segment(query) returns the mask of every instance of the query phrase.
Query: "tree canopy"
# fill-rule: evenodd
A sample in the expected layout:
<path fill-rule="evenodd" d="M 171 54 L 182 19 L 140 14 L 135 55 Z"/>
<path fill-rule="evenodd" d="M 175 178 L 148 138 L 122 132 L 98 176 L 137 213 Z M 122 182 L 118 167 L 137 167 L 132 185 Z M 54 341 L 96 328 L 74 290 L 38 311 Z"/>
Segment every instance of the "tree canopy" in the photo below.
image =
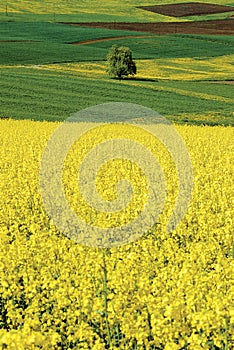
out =
<path fill-rule="evenodd" d="M 115 78 L 121 79 L 130 75 L 135 75 L 137 71 L 135 62 L 133 60 L 132 55 L 132 51 L 127 47 L 123 47 L 125 46 L 118 47 L 117 45 L 113 45 L 110 49 L 108 54 L 107 57 L 108 66 L 107 71 L 109 75 Z"/>

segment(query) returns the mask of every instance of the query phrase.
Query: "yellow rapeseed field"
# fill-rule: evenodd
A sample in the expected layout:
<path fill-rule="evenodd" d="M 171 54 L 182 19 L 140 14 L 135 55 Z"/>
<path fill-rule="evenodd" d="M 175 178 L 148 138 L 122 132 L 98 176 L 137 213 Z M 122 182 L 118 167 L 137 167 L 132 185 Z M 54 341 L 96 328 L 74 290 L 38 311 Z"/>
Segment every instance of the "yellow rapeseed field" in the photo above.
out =
<path fill-rule="evenodd" d="M 75 0 L 70 0 L 66 2 L 57 2 L 54 0 L 44 1 L 46 0 L 36 0 L 32 2 L 28 0 L 16 0 L 12 1 L 10 0 L 6 0 L 2 2 L 2 12 L 4 12 L 6 3 L 8 3 L 9 9 L 13 12 L 20 12 L 39 13 L 37 14 L 46 13 L 69 14 L 73 13 L 77 14 L 81 13 L 96 14 L 100 13 L 116 15 L 125 15 L 131 13 L 138 15 L 144 18 L 138 9 L 134 9 L 138 6 L 149 5 L 149 1 L 130 0 L 126 1 L 120 0 L 96 0 L 92 1 L 92 6 L 90 6 L 90 2 L 87 0 L 81 0 L 78 2 Z M 230 0 L 217 0 L 215 4 L 230 4 Z M 203 2 L 208 3 L 214 3 L 214 0 L 203 0 Z M 156 3 L 157 5 L 166 3 L 162 0 L 159 0 Z M 149 19 L 155 20 L 155 17 L 145 14 Z M 178 3 L 178 0 L 171 0 L 170 3 Z M 180 2 L 189 2 L 186 0 L 184 0 Z M 124 9 L 129 10 L 124 13 Z M 161 16 L 162 18 L 165 16 Z"/>
<path fill-rule="evenodd" d="M 148 349 L 183 350 L 221 349 L 229 350 L 234 348 L 234 289 L 233 184 L 234 162 L 233 127 L 175 126 L 184 141 L 192 161 L 194 176 L 194 191 L 188 212 L 174 232 L 168 232 L 165 225 L 170 207 L 174 205 L 173 184 L 177 183 L 176 173 L 170 158 L 159 146 L 157 151 L 168 183 L 168 197 L 165 208 L 155 227 L 140 239 L 131 244 L 105 250 L 83 246 L 68 238 L 58 231 L 44 209 L 40 192 L 39 179 L 40 161 L 47 141 L 59 123 L 5 120 L 0 120 L 0 240 L 0 348 L 13 350 L 42 349 L 90 349 L 95 350 L 114 349 Z M 69 154 L 64 170 L 68 188 L 67 196 L 72 195 L 68 180 L 74 181 L 73 157 Z M 104 183 L 108 186 L 108 177 L 104 177 Z M 144 180 L 137 183 L 144 187 Z M 117 164 L 117 169 L 121 170 L 121 164 Z M 141 177 L 140 170 L 137 176 Z"/>
<path fill-rule="evenodd" d="M 172 21 L 171 17 L 156 14 L 136 8 L 140 5 L 144 5 L 142 2 L 124 1 L 115 0 L 111 1 L 106 1 L 94 0 L 91 5 L 89 1 L 83 0 L 78 2 L 75 0 L 63 1 L 59 1 L 50 0 L 52 1 L 38 0 L 34 1 L 24 0 L 14 0 L 16 1 L 7 0 L 0 3 L 0 12 L 5 13 L 6 3 L 8 6 L 8 14 L 35 14 L 39 15 L 44 14 L 51 14 L 55 15 L 74 14 L 82 17 L 99 15 L 110 16 L 118 16 L 119 18 L 126 19 L 126 17 L 141 20 L 154 21 L 152 20 Z"/>
<path fill-rule="evenodd" d="M 152 79 L 153 78 L 163 80 L 197 80 L 201 79 L 208 80 L 225 80 L 232 79 L 234 71 L 233 63 L 234 55 L 227 55 L 225 56 L 217 57 L 213 57 L 208 59 L 184 58 L 169 58 L 145 60 L 138 60 L 137 63 L 138 72 L 141 77 L 146 78 Z"/>

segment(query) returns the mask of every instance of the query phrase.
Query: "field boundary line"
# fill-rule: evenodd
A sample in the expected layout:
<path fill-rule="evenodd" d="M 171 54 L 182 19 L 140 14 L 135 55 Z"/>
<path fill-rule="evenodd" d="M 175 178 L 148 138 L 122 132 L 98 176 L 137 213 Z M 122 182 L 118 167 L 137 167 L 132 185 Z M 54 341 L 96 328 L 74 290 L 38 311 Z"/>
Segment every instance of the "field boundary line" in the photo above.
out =
<path fill-rule="evenodd" d="M 150 34 L 148 35 L 129 35 L 125 36 L 111 37 L 101 38 L 95 39 L 91 39 L 79 42 L 70 42 L 66 44 L 79 45 L 85 45 L 100 42 L 111 41 L 123 39 L 136 38 L 143 38 L 154 37 L 154 35 L 150 35 Z"/>

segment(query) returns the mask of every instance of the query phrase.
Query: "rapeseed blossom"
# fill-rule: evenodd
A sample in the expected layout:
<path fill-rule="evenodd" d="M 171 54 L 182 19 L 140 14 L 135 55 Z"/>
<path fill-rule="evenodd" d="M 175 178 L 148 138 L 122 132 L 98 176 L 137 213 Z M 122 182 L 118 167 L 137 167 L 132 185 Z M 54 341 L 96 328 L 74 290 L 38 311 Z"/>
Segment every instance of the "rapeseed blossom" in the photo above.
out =
<path fill-rule="evenodd" d="M 233 128 L 227 127 L 175 126 L 185 142 L 192 161 L 194 172 L 194 192 L 187 215 L 172 233 L 165 229 L 167 220 L 176 195 L 172 184 L 177 182 L 176 173 L 170 158 L 159 147 L 159 156 L 167 181 L 168 198 L 162 216 L 150 232 L 134 243 L 106 250 L 82 246 L 64 236 L 54 225 L 43 208 L 38 177 L 41 157 L 47 141 L 59 123 L 0 120 L 1 155 L 0 160 L 0 294 L 0 325 L 0 345 L 2 349 L 47 349 L 179 349 L 232 349 L 234 344 L 234 271 L 233 206 Z M 72 196 L 69 178 L 73 181 L 75 170 L 71 162 L 72 150 L 64 166 L 64 180 L 67 190 L 67 197 Z M 109 199 L 110 193 L 104 191 L 103 196 Z M 103 182 L 108 185 L 108 175 Z M 73 207 L 76 202 L 70 197 Z M 145 186 L 143 179 L 139 184 Z"/>

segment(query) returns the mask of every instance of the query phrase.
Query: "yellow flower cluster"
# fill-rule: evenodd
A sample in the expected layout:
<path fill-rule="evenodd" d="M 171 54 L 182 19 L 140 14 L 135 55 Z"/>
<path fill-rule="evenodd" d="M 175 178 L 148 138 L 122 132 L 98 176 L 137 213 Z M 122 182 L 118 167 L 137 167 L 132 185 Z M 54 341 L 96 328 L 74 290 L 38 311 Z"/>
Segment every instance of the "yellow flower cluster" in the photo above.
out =
<path fill-rule="evenodd" d="M 194 172 L 194 192 L 187 215 L 173 232 L 168 232 L 165 225 L 170 206 L 174 205 L 173 183 L 177 183 L 176 174 L 169 158 L 158 149 L 160 159 L 167 175 L 169 198 L 166 203 L 166 209 L 153 229 L 139 240 L 131 244 L 105 250 L 82 246 L 64 236 L 54 225 L 43 208 L 38 177 L 41 158 L 48 139 L 59 123 L 0 120 L 0 241 L 0 348 L 13 350 L 42 349 L 89 349 L 96 350 L 113 349 L 160 349 L 171 350 L 234 349 L 234 249 L 233 226 L 233 179 L 234 165 L 233 127 L 175 126 L 184 140 L 192 161 Z M 65 175 L 73 172 L 71 153 L 64 168 Z M 108 177 L 103 181 L 108 185 Z"/>
<path fill-rule="evenodd" d="M 90 2 L 86 0 L 80 1 L 78 5 L 76 0 L 69 0 L 69 4 L 66 2 L 57 2 L 54 0 L 47 1 L 43 0 L 36 0 L 32 3 L 31 1 L 27 0 L 15 0 L 15 2 L 8 2 L 8 13 L 24 13 L 26 12 L 30 14 L 52 14 L 56 15 L 67 14 L 72 14 L 88 16 L 100 15 L 108 15 L 111 13 L 112 15 L 121 17 L 126 19 L 126 15 L 134 19 L 138 18 L 144 20 L 152 21 L 156 18 L 160 21 L 172 20 L 172 18 L 166 16 L 153 14 L 155 13 L 146 13 L 140 9 L 136 8 L 139 4 L 139 2 L 132 1 L 125 1 L 107 0 L 103 1 L 99 0 L 93 0 L 91 7 Z M 5 11 L 5 4 L 1 3 L 0 6 L 0 11 L 3 12 Z M 147 1 L 141 3 L 141 5 L 147 4 Z M 226 0 L 220 0 L 223 1 L 228 1 Z"/>
<path fill-rule="evenodd" d="M 65 2 L 59 2 L 59 3 L 54 0 L 47 1 L 43 0 L 35 0 L 32 4 L 32 2 L 28 0 L 24 1 L 20 0 L 16 0 L 13 2 L 9 2 L 8 6 L 9 6 L 12 12 L 24 12 L 35 13 L 39 14 L 44 13 L 49 14 L 47 13 L 69 14 L 76 13 L 100 14 L 110 14 L 110 9 L 112 10 L 111 15 L 119 15 L 126 16 L 126 14 L 132 13 L 136 16 L 137 15 L 141 18 L 146 18 L 150 20 L 155 20 L 155 16 L 146 14 L 143 16 L 138 9 L 134 8 L 140 5 L 147 5 L 149 4 L 146 0 L 142 1 L 127 0 L 129 1 L 118 0 L 118 2 L 115 0 L 94 0 L 91 8 L 89 0 L 81 0 L 77 6 L 77 1 L 73 0 L 70 0 L 69 3 Z M 230 4 L 230 1 L 226 0 L 217 0 L 216 3 L 219 4 Z M 164 0 L 158 0 L 156 4 L 165 4 Z M 171 3 L 178 3 L 178 0 L 171 0 Z M 213 0 L 205 1 L 209 3 L 213 3 Z M 4 5 L 2 2 L 2 13 L 4 10 Z M 128 10 L 128 11 L 124 13 L 124 8 Z M 162 18 L 165 16 L 161 16 Z"/>
<path fill-rule="evenodd" d="M 220 57 L 213 57 L 208 59 L 182 58 L 162 58 L 142 60 L 137 60 L 137 69 L 139 78 L 166 80 L 198 80 L 233 80 L 234 69 L 233 65 L 234 55 L 225 55 Z M 87 77 L 91 79 L 96 78 L 101 78 L 106 79 L 106 75 L 107 63 L 103 61 L 97 62 L 86 62 L 76 63 L 54 64 L 50 64 L 38 66 L 37 69 L 41 70 L 45 70 L 48 72 L 64 72 L 75 75 Z M 35 66 L 28 66 L 31 68 L 35 68 Z"/>
<path fill-rule="evenodd" d="M 170 58 L 143 60 L 138 60 L 137 65 L 138 71 L 140 76 L 144 78 L 166 80 L 202 80 L 200 79 L 209 80 L 232 80 L 234 71 L 233 64 L 234 55 L 226 55 L 219 57 L 213 57 L 208 59 L 184 58 Z"/>

